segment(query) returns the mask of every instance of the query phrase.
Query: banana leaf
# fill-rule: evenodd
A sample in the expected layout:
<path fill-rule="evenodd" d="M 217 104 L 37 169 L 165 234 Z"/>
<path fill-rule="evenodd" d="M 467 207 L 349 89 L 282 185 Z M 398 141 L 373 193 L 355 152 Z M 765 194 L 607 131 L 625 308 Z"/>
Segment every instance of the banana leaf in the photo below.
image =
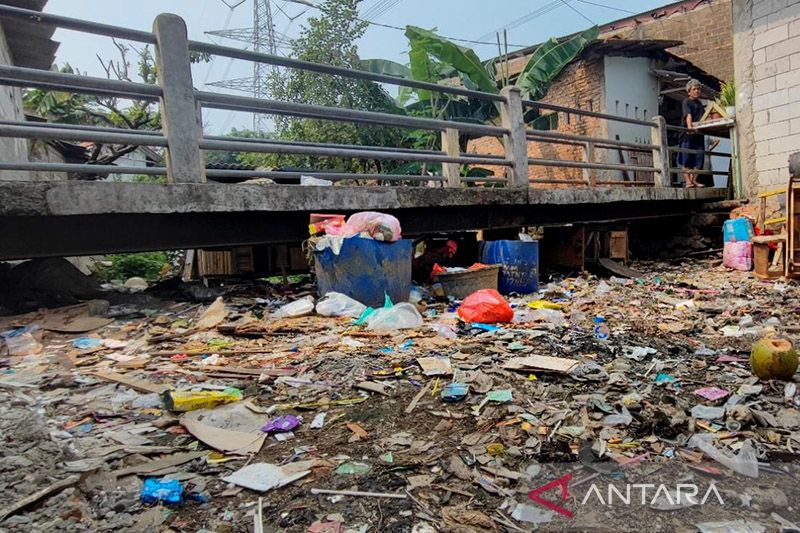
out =
<path fill-rule="evenodd" d="M 410 43 L 411 71 L 414 79 L 420 79 L 417 74 L 426 70 L 432 72 L 430 65 L 432 57 L 445 65 L 452 67 L 464 76 L 468 77 L 481 91 L 497 94 L 499 92 L 493 75 L 483 65 L 473 50 L 459 46 L 438 36 L 431 31 L 413 26 L 406 26 L 405 34 Z M 429 76 L 424 81 L 438 82 Z"/>
<path fill-rule="evenodd" d="M 581 53 L 587 44 L 597 39 L 599 32 L 599 28 L 595 26 L 565 41 L 561 42 L 552 39 L 539 46 L 532 55 L 519 77 L 517 84 L 523 92 L 523 97 L 534 100 L 544 96 L 550 83 L 559 75 L 561 71 Z"/>
<path fill-rule="evenodd" d="M 389 60 L 379 59 L 370 59 L 366 60 L 361 60 L 360 65 L 362 70 L 373 73 L 387 75 L 407 79 L 411 78 L 411 70 L 406 66 Z"/>

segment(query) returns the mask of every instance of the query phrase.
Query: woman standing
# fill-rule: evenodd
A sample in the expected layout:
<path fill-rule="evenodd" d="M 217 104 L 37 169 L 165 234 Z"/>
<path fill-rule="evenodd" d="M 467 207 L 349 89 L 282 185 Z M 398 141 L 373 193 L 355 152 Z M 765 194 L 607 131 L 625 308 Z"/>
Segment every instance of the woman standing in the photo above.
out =
<path fill-rule="evenodd" d="M 697 182 L 697 174 L 690 171 L 702 170 L 704 166 L 705 146 L 704 135 L 694 132 L 694 126 L 702 117 L 705 111 L 705 107 L 699 99 L 701 90 L 701 85 L 699 81 L 693 79 L 687 83 L 686 89 L 688 96 L 682 103 L 682 125 L 691 131 L 684 134 L 679 147 L 688 150 L 695 150 L 699 152 L 679 152 L 677 160 L 679 165 L 684 169 L 685 187 L 705 187 Z"/>

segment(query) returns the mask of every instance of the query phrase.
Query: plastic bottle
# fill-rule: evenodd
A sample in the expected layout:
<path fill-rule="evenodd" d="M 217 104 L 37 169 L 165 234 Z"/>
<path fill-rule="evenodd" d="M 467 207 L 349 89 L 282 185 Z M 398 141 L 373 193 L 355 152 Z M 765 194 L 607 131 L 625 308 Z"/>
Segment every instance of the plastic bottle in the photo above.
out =
<path fill-rule="evenodd" d="M 594 330 L 594 334 L 597 339 L 601 341 L 605 341 L 609 339 L 610 335 L 610 330 L 607 325 L 605 318 L 601 316 L 597 316 L 594 320 L 595 326 Z"/>

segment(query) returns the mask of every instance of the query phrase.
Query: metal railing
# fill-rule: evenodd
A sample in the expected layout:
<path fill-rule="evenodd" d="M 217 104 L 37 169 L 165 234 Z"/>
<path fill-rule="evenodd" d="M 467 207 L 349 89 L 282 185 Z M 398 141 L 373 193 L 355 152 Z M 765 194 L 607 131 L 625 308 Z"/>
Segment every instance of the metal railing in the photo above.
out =
<path fill-rule="evenodd" d="M 415 182 L 438 182 L 449 187 L 459 187 L 466 183 L 502 184 L 512 188 L 527 188 L 532 183 L 556 182 L 584 186 L 632 184 L 621 181 L 599 181 L 595 171 L 649 172 L 654 181 L 633 183 L 670 187 L 670 149 L 667 145 L 667 127 L 662 117 L 647 121 L 521 99 L 519 88 L 507 87 L 496 94 L 393 77 L 189 40 L 184 20 L 173 14 L 158 15 L 151 33 L 2 5 L 0 15 L 3 20 L 17 19 L 76 31 L 155 45 L 159 84 L 154 85 L 10 66 L 0 66 L 0 84 L 159 102 L 162 120 L 162 131 L 146 131 L 78 125 L 0 121 L 0 137 L 28 138 L 162 147 L 167 153 L 165 168 L 82 164 L 0 161 L 0 170 L 52 171 L 98 175 L 128 173 L 166 175 L 168 183 L 203 183 L 209 178 L 298 178 L 302 173 L 294 171 L 205 169 L 203 150 L 299 155 L 406 162 L 441 163 L 441 175 L 418 175 L 340 172 L 334 169 L 320 169 L 307 173 L 331 180 L 374 180 L 390 183 Z M 192 83 L 190 51 L 337 76 L 420 89 L 491 102 L 499 108 L 501 125 L 489 125 L 314 105 L 200 91 Z M 394 147 L 336 144 L 205 135 L 202 130 L 202 109 L 218 109 L 440 132 L 442 150 L 424 150 Z M 640 144 L 592 136 L 529 129 L 524 119 L 525 109 L 539 109 L 650 127 L 651 144 Z M 529 143 L 550 143 L 582 146 L 583 157 L 579 160 L 528 157 Z M 462 153 L 459 141 L 463 135 L 496 137 L 502 139 L 503 155 Z M 598 160 L 594 152 L 601 149 L 638 151 L 652 154 L 652 166 L 621 164 Z M 582 180 L 548 180 L 531 178 L 530 166 L 571 168 L 583 170 Z M 501 168 L 504 175 L 485 178 L 461 177 L 460 165 L 489 165 Z"/>

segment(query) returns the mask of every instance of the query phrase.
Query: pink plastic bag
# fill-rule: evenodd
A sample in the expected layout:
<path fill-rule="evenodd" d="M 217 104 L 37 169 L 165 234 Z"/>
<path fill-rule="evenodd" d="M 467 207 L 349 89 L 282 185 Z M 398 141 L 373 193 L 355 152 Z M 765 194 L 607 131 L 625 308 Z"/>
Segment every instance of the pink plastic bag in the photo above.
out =
<path fill-rule="evenodd" d="M 723 265 L 729 268 L 737 270 L 746 271 L 751 271 L 753 266 L 752 247 L 752 243 L 748 241 L 737 241 L 733 242 L 725 242 L 723 250 Z"/>
<path fill-rule="evenodd" d="M 401 228 L 398 219 L 393 216 L 387 214 L 376 212 L 359 212 L 349 217 L 342 230 L 341 235 L 346 238 L 359 235 L 365 233 L 375 240 L 387 242 L 393 242 L 401 239 Z"/>
<path fill-rule="evenodd" d="M 505 299 L 495 289 L 482 289 L 471 294 L 463 301 L 457 312 L 459 316 L 466 322 L 473 323 L 484 323 L 488 324 L 502 322 L 512 322 L 514 315 L 513 310 Z"/>

